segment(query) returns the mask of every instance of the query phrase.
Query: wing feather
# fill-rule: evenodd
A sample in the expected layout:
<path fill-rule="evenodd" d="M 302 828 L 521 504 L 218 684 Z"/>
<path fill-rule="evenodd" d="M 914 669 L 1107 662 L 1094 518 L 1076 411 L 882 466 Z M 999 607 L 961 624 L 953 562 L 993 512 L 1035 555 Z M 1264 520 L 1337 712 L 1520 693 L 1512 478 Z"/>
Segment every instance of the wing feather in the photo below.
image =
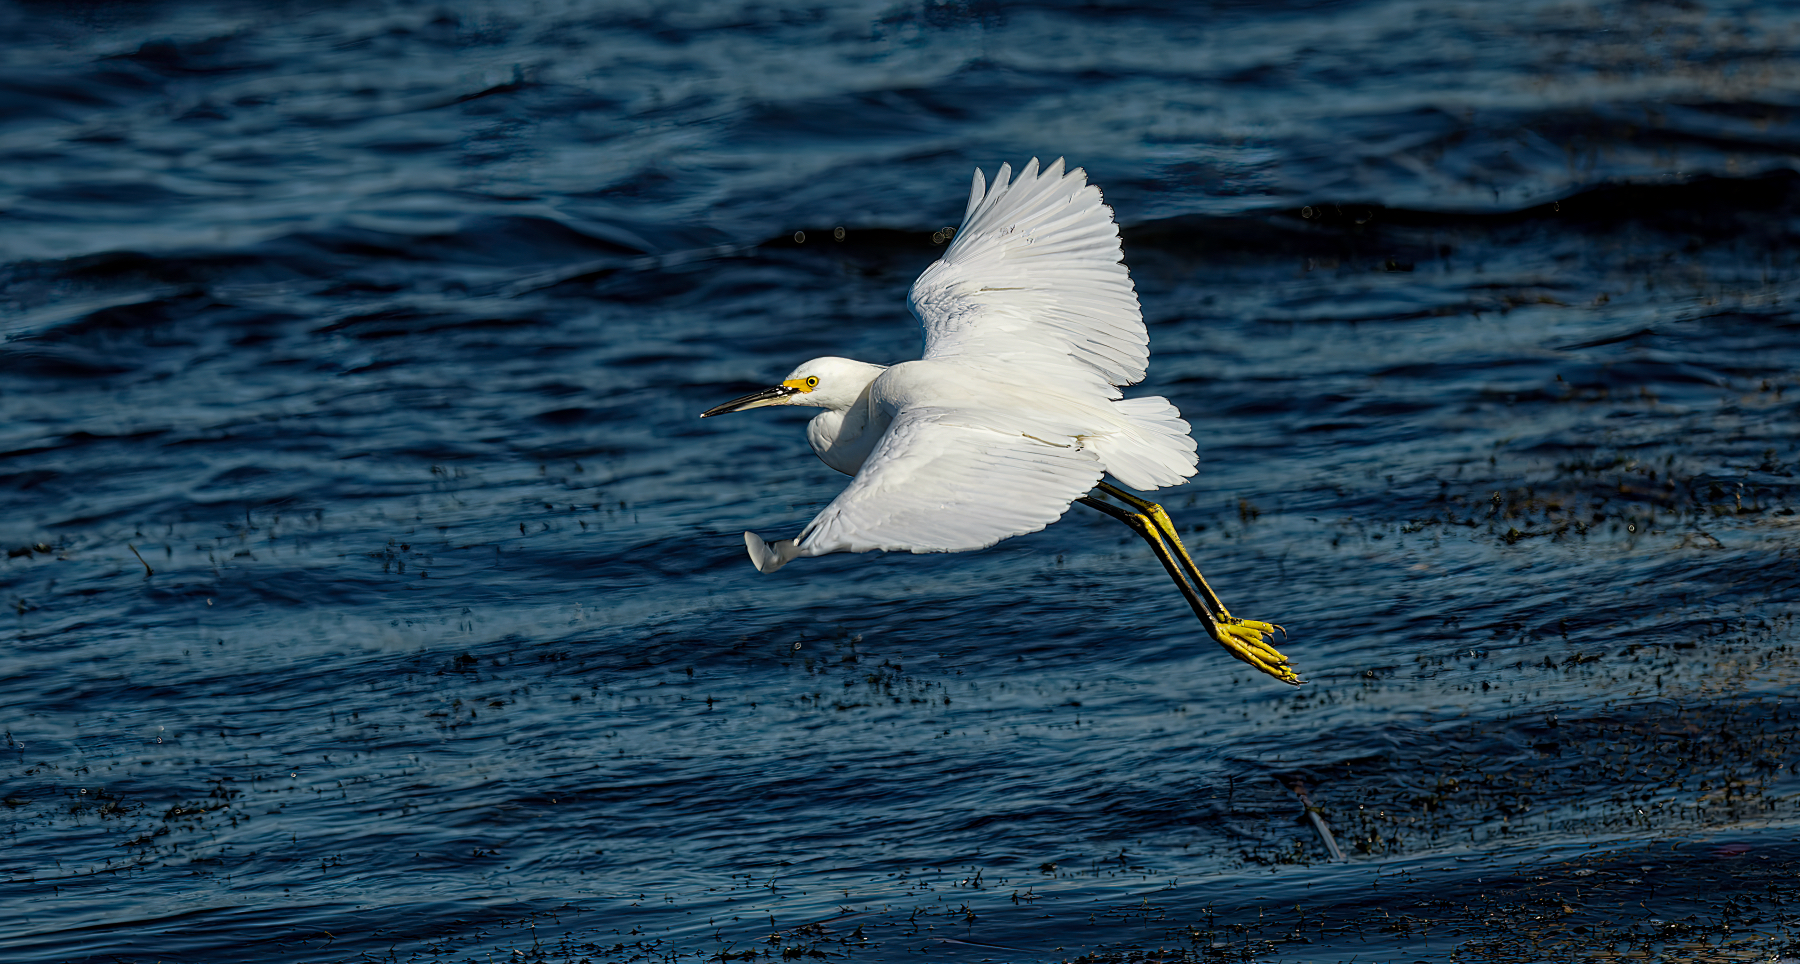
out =
<path fill-rule="evenodd" d="M 1135 290 L 1125 266 L 1113 213 L 1079 167 L 1064 173 L 1061 158 L 1040 172 L 1035 158 L 1013 180 L 1010 166 L 1003 163 L 990 187 L 977 169 L 963 223 L 943 257 L 920 276 L 911 290 L 909 305 L 925 331 L 925 358 L 980 357 L 1027 359 L 1047 379 L 1079 379 L 1109 398 L 1120 397 L 1115 387 L 1142 380 L 1148 361 L 1148 340 Z"/>
<path fill-rule="evenodd" d="M 1076 444 L 1063 445 L 968 422 L 956 409 L 906 410 L 897 416 L 850 485 L 809 523 L 795 543 L 796 554 L 811 556 L 843 551 L 860 552 L 878 549 L 920 552 L 952 552 L 984 548 L 1011 536 L 1036 531 L 1061 517 L 1073 500 L 1089 491 L 1104 471 L 1093 451 Z"/>

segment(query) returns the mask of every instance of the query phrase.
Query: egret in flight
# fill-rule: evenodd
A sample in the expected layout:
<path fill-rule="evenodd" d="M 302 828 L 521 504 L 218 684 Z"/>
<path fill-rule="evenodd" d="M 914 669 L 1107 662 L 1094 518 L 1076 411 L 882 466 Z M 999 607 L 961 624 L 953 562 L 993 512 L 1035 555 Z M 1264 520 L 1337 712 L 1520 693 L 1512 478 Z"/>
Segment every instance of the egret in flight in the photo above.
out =
<path fill-rule="evenodd" d="M 1149 340 L 1110 208 L 1079 167 L 1065 172 L 1061 158 L 1041 171 L 1035 158 L 1015 178 L 1003 163 L 990 187 L 978 168 L 962 223 L 942 258 L 925 270 L 912 286 L 908 306 L 924 328 L 923 358 L 886 367 L 834 356 L 805 361 L 778 385 L 709 409 L 701 418 L 768 406 L 801 406 L 823 410 L 807 425 L 808 440 L 822 462 L 854 480 L 794 538 L 768 543 L 751 531 L 744 534 L 750 557 L 760 572 L 772 572 L 798 557 L 864 551 L 956 552 L 986 548 L 1005 538 L 1041 530 L 1077 501 L 1125 523 L 1147 542 L 1213 639 L 1244 663 L 1287 683 L 1302 681 L 1271 643 L 1275 624 L 1232 616 L 1203 578 L 1163 508 L 1104 480 L 1106 474 L 1135 490 L 1151 490 L 1181 483 L 1197 469 L 1197 446 L 1176 407 L 1163 397 L 1123 398 L 1120 389 L 1145 378 Z"/>

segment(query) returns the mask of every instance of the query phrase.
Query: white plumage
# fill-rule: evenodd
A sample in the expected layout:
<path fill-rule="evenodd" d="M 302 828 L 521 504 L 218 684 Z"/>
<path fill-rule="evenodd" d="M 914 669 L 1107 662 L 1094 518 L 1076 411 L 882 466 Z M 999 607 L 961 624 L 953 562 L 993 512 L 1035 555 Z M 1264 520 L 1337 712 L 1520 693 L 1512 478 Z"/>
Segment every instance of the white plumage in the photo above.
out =
<path fill-rule="evenodd" d="M 1040 172 L 1035 158 L 1014 178 L 1002 164 L 991 187 L 977 170 L 963 223 L 941 259 L 923 271 L 908 299 L 925 332 L 923 358 L 885 367 L 838 357 L 815 358 L 797 367 L 781 384 L 711 409 L 703 417 L 776 404 L 824 409 L 806 428 L 812 448 L 826 464 L 855 479 L 794 538 L 768 543 L 751 531 L 743 535 L 756 568 L 771 573 L 797 557 L 878 549 L 933 553 L 972 550 L 1045 527 L 1078 501 L 1122 521 L 1144 538 L 1214 640 L 1241 660 L 1287 683 L 1302 681 L 1268 639 L 1279 626 L 1232 616 L 1204 580 L 1163 509 L 1102 480 L 1108 473 L 1132 489 L 1148 490 L 1179 483 L 1196 472 L 1197 447 L 1176 407 L 1162 397 L 1123 398 L 1119 389 L 1145 377 L 1149 341 L 1110 209 L 1079 168 L 1065 173 L 1060 159 Z M 1091 497 L 1095 489 L 1130 509 Z"/>
<path fill-rule="evenodd" d="M 1134 489 L 1152 489 L 1178 483 L 1196 471 L 1196 446 L 1176 408 L 1162 397 L 1122 399 L 1118 387 L 1143 379 L 1149 342 L 1111 211 L 1079 168 L 1065 172 L 1060 159 L 1041 171 L 1035 158 L 1012 180 L 1010 167 L 1002 164 L 990 188 L 977 170 L 963 224 L 942 257 L 915 281 L 908 303 L 926 333 L 923 358 L 885 368 L 839 358 L 817 358 L 796 368 L 781 386 L 719 407 L 707 415 L 778 403 L 825 408 L 808 427 L 808 439 L 822 460 L 855 480 L 794 539 L 768 543 L 746 532 L 751 558 L 766 573 L 797 557 L 877 549 L 934 552 L 980 549 L 1011 536 L 1039 530 L 1057 519 L 1107 473 Z"/>

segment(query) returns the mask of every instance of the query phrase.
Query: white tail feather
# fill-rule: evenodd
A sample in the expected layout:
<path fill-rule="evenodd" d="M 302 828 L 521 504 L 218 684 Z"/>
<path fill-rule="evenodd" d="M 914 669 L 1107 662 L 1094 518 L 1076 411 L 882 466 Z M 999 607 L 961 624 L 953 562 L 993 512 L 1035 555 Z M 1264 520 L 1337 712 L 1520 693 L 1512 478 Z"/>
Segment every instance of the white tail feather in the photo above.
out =
<path fill-rule="evenodd" d="M 1195 473 L 1197 466 L 1197 445 L 1189 433 L 1190 427 L 1172 403 L 1160 396 L 1121 399 L 1111 403 L 1128 422 L 1127 430 L 1093 439 L 1090 444 L 1104 462 L 1107 472 L 1129 488 L 1147 490 L 1178 484 Z"/>

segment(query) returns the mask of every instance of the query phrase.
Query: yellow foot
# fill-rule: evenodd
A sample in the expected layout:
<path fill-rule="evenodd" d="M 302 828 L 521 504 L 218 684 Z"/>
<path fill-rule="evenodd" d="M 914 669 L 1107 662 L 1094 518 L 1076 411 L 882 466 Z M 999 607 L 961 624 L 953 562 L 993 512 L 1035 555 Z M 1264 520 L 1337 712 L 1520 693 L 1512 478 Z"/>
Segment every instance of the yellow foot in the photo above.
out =
<path fill-rule="evenodd" d="M 1293 685 L 1300 685 L 1303 681 L 1289 665 L 1287 658 L 1270 644 L 1273 633 L 1282 629 L 1278 625 L 1255 620 L 1244 619 L 1226 615 L 1222 620 L 1210 622 L 1207 627 L 1212 638 L 1238 659 L 1275 678 Z"/>
<path fill-rule="evenodd" d="M 1174 526 L 1161 506 L 1146 501 L 1101 480 L 1096 488 L 1139 511 L 1133 512 L 1090 497 L 1075 500 L 1125 523 L 1144 539 L 1204 625 L 1209 635 L 1236 658 L 1279 680 L 1296 686 L 1304 682 L 1288 664 L 1287 658 L 1273 647 L 1268 640 L 1276 631 L 1286 633 L 1279 625 L 1232 616 L 1211 589 L 1182 544 Z"/>

